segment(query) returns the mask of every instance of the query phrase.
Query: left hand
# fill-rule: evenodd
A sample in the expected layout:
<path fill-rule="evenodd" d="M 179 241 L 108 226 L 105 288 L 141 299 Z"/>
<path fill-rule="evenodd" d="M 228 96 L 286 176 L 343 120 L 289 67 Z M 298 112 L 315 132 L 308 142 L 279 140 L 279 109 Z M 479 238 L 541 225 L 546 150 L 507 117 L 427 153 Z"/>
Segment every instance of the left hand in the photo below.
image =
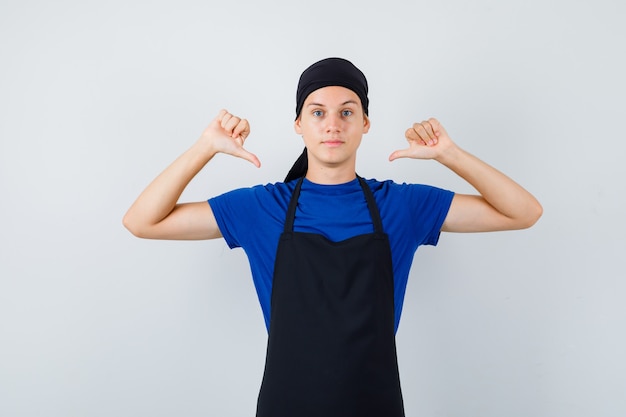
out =
<path fill-rule="evenodd" d="M 437 159 L 453 146 L 454 144 L 443 127 L 436 118 L 431 118 L 420 123 L 416 123 L 410 128 L 406 130 L 405 136 L 409 144 L 408 148 L 394 151 L 389 158 L 390 161 L 400 158 L 425 159 Z"/>

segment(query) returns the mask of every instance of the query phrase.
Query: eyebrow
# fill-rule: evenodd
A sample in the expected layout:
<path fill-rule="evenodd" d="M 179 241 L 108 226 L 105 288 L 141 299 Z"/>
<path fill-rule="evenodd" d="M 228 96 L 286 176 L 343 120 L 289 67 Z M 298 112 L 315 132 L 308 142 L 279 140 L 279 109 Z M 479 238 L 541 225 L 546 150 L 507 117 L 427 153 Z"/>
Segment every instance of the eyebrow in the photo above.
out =
<path fill-rule="evenodd" d="M 358 105 L 358 103 L 356 101 L 352 100 L 348 100 L 341 104 L 341 106 L 348 105 L 346 104 L 351 104 Z M 311 106 L 326 107 L 325 105 L 320 103 L 312 102 L 307 105 L 307 107 Z"/>

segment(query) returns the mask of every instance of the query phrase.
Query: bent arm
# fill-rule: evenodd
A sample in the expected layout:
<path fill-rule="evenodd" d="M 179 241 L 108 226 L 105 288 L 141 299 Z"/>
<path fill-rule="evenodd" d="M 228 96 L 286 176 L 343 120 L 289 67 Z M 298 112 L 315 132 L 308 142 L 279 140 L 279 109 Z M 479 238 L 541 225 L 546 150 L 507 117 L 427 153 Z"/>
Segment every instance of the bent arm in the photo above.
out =
<path fill-rule="evenodd" d="M 523 229 L 532 226 L 542 216 L 543 209 L 534 196 L 514 181 L 496 169 L 460 148 L 453 142 L 441 124 L 436 119 L 432 118 L 427 121 L 416 123 L 406 131 L 405 136 L 409 143 L 409 148 L 393 152 L 389 157 L 392 161 L 398 158 L 433 159 L 443 164 L 464 179 L 478 191 L 479 195 L 468 195 L 456 194 L 453 199 L 441 231 L 454 232 L 482 232 Z"/>
<path fill-rule="evenodd" d="M 222 152 L 248 160 L 258 167 L 260 164 L 256 156 L 243 149 L 243 144 L 249 133 L 249 126 L 247 121 L 234 116 L 223 109 L 206 129 L 196 143 L 179 157 L 148 185 L 129 209 L 123 219 L 124 226 L 137 237 L 155 239 L 192 240 L 217 238 L 222 236 L 210 206 L 207 201 L 181 204 L 177 201 L 186 187 L 202 168 L 218 153 Z"/>
<path fill-rule="evenodd" d="M 221 234 L 209 204 L 205 202 L 178 204 L 178 200 L 185 188 L 195 176 L 214 155 L 204 154 L 196 147 L 192 147 L 179 157 L 156 178 L 146 188 L 128 210 L 123 219 L 124 226 L 134 235 L 138 237 L 152 239 L 193 240 L 219 238 Z"/>
<path fill-rule="evenodd" d="M 525 229 L 535 224 L 542 214 L 543 209 L 534 196 L 506 175 L 467 152 L 457 147 L 453 147 L 443 156 L 437 160 L 456 173 L 474 187 L 480 195 L 470 195 L 456 194 L 453 199 L 447 216 L 443 224 L 442 231 L 453 232 L 480 232 Z"/>

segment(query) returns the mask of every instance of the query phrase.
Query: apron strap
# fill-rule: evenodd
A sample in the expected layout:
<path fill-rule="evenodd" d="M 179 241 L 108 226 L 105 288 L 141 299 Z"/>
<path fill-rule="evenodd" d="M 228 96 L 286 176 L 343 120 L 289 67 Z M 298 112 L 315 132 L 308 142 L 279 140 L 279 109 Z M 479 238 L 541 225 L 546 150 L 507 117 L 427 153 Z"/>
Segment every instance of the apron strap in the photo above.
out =
<path fill-rule="evenodd" d="M 383 233 L 382 221 L 381 220 L 378 208 L 371 190 L 363 178 L 357 175 L 359 181 L 363 190 L 365 197 L 370 213 L 371 218 L 374 225 L 374 229 L 376 233 Z"/>
<path fill-rule="evenodd" d="M 364 179 L 357 174 L 357 178 L 364 193 L 367 204 L 374 227 L 374 231 L 377 233 L 383 233 L 382 223 L 377 205 L 372 192 Z M 293 231 L 293 228 L 298 199 L 304 178 L 305 177 L 301 177 L 296 184 L 288 208 L 284 228 L 284 232 L 288 233 Z"/>
<path fill-rule="evenodd" d="M 293 231 L 293 227 L 298 199 L 303 181 L 305 177 L 301 177 L 297 182 L 290 201 L 285 222 L 284 230 L 285 234 Z"/>

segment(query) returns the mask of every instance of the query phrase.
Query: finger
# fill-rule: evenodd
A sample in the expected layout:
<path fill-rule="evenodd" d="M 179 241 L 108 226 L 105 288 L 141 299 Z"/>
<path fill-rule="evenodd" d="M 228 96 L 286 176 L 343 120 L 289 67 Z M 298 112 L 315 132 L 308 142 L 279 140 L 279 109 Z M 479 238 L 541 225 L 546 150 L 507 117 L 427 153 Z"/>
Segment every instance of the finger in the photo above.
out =
<path fill-rule="evenodd" d="M 422 125 L 428 135 L 430 144 L 433 145 L 437 144 L 438 140 L 438 136 L 435 129 L 436 126 L 433 121 L 437 122 L 432 118 L 427 121 L 423 122 L 422 121 Z"/>
<path fill-rule="evenodd" d="M 405 132 L 405 136 L 408 141 L 417 143 L 421 145 L 427 145 L 427 144 L 424 140 L 418 133 L 416 129 L 416 125 L 415 123 L 414 127 L 410 128 Z"/>
<path fill-rule="evenodd" d="M 413 127 L 409 128 L 405 131 L 405 138 L 409 141 L 419 141 L 420 139 L 415 130 L 414 130 Z"/>
<path fill-rule="evenodd" d="M 210 125 L 214 126 L 218 126 L 221 127 L 221 124 L 223 119 L 228 113 L 226 109 L 221 109 L 212 121 Z"/>
<path fill-rule="evenodd" d="M 429 145 L 434 145 L 433 141 L 435 138 L 434 134 L 432 134 L 432 130 L 426 121 L 419 123 L 415 123 L 414 128 L 422 140 L 424 144 Z"/>
<path fill-rule="evenodd" d="M 240 148 L 238 152 L 234 155 L 236 156 L 246 160 L 252 163 L 258 168 L 261 166 L 260 162 L 256 155 L 253 154 L 249 152 L 243 148 Z"/>
<path fill-rule="evenodd" d="M 231 137 L 236 137 L 233 133 L 233 131 L 237 125 L 241 122 L 241 120 L 238 116 L 228 115 L 231 117 L 226 120 L 226 122 L 223 118 L 222 122 L 222 126 L 226 132 L 228 132 Z"/>
<path fill-rule="evenodd" d="M 397 150 L 393 152 L 392 153 L 389 157 L 389 161 L 394 161 L 395 159 L 404 158 L 408 158 L 409 156 L 410 149 L 404 149 L 400 150 Z"/>
<path fill-rule="evenodd" d="M 246 119 L 242 119 L 235 127 L 233 130 L 232 135 L 234 137 L 241 137 L 242 141 L 242 145 L 250 132 L 250 129 L 248 121 Z"/>
<path fill-rule="evenodd" d="M 435 136 L 438 138 L 440 135 L 445 133 L 445 131 L 443 127 L 439 121 L 435 118 L 430 118 L 429 121 L 433 129 Z"/>
<path fill-rule="evenodd" d="M 428 145 L 428 139 L 429 141 L 428 135 L 421 123 L 414 123 L 413 128 L 414 132 L 415 130 L 415 135 L 417 138 L 416 140 L 420 143 L 426 145 Z"/>
<path fill-rule="evenodd" d="M 218 118 L 220 123 L 220 127 L 224 129 L 226 125 L 227 122 L 232 118 L 232 114 L 230 114 L 227 110 L 223 109 L 222 109 L 218 115 Z"/>
<path fill-rule="evenodd" d="M 226 127 L 226 125 L 231 118 L 233 116 L 228 113 L 227 113 L 223 115 L 220 120 L 220 127 L 223 129 L 227 128 Z"/>
<path fill-rule="evenodd" d="M 435 136 L 433 128 L 433 126 L 430 122 L 430 119 L 429 121 L 425 121 L 421 123 L 422 126 L 430 138 L 434 138 Z"/>
<path fill-rule="evenodd" d="M 228 114 L 228 111 L 225 109 L 221 109 L 216 117 L 216 120 L 219 120 L 221 123 L 222 118 L 227 114 Z"/>

